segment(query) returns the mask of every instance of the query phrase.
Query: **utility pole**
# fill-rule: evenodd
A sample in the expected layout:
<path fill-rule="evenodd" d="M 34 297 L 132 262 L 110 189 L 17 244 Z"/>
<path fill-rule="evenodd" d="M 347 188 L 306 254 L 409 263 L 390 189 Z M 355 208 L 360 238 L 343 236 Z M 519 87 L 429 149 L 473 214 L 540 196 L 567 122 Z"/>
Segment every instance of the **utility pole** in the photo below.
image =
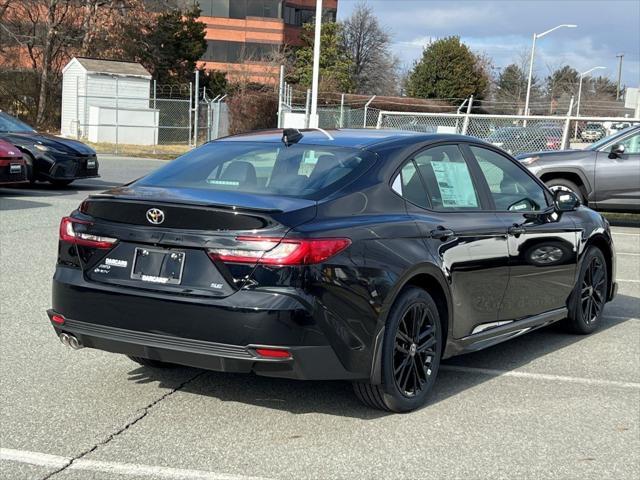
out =
<path fill-rule="evenodd" d="M 622 65 L 623 61 L 624 53 L 621 53 L 615 56 L 617 57 L 615 58 L 619 58 L 618 73 L 617 83 L 616 96 L 616 100 L 620 100 L 621 85 L 621 81 Z"/>
<path fill-rule="evenodd" d="M 312 82 L 312 87 L 311 106 L 309 126 L 312 128 L 318 128 L 318 119 L 317 108 L 318 98 L 319 76 L 320 55 L 321 41 L 322 11 L 322 0 L 316 0 L 315 26 L 314 39 L 313 61 Z"/>

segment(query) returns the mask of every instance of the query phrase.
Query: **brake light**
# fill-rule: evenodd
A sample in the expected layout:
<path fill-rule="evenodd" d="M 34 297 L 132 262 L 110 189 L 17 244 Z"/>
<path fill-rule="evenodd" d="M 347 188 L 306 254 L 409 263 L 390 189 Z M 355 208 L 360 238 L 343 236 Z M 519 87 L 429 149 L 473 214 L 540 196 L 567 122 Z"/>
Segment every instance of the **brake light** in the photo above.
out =
<path fill-rule="evenodd" d="M 256 353 L 262 357 L 271 358 L 278 358 L 280 359 L 291 358 L 291 354 L 289 351 L 281 349 L 261 348 L 255 348 Z"/>
<path fill-rule="evenodd" d="M 114 238 L 98 236 L 86 233 L 76 232 L 73 224 L 80 225 L 93 225 L 89 222 L 80 220 L 69 217 L 63 217 L 60 224 L 60 240 L 69 243 L 77 245 L 101 249 L 110 249 L 118 240 Z"/>
<path fill-rule="evenodd" d="M 252 263 L 282 266 L 305 265 L 320 263 L 335 255 L 349 246 L 351 241 L 345 238 L 331 239 L 281 239 L 254 237 L 236 237 L 238 241 L 255 248 L 243 248 L 223 249 L 219 248 L 207 250 L 210 258 L 232 263 Z"/>

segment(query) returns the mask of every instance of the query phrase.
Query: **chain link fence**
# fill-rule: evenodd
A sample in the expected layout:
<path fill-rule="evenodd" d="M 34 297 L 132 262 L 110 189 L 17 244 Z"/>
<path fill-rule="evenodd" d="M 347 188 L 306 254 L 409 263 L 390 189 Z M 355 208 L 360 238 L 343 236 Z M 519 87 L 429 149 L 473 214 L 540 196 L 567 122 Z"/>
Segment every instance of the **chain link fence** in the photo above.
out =
<path fill-rule="evenodd" d="M 450 114 L 380 111 L 378 118 L 376 128 L 399 129 L 427 133 L 450 133 L 474 136 L 493 144 L 514 155 L 525 152 L 548 150 L 557 150 L 569 148 L 583 148 L 589 143 L 599 140 L 633 124 L 640 123 L 640 119 L 631 119 L 610 117 L 534 116 L 467 114 Z M 584 137 L 586 131 L 595 131 L 597 135 Z M 587 127 L 578 128 L 582 125 Z"/>
<path fill-rule="evenodd" d="M 67 137 L 76 138 L 92 146 L 98 153 L 128 155 L 151 154 L 156 155 L 177 156 L 202 143 L 228 134 L 229 128 L 228 109 L 221 96 L 212 99 L 200 94 L 198 101 L 191 85 L 158 86 L 142 84 L 134 85 L 122 82 L 88 78 L 82 85 L 76 85 L 77 97 L 66 102 L 63 98 L 61 133 Z"/>

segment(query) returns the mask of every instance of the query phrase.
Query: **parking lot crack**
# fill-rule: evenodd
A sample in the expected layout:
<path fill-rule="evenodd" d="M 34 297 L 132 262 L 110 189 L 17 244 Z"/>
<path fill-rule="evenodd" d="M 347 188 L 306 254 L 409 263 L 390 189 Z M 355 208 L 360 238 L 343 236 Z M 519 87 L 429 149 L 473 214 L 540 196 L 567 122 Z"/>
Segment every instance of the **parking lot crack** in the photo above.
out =
<path fill-rule="evenodd" d="M 177 386 L 156 399 L 137 411 L 135 417 L 117 430 L 111 433 L 106 437 L 92 446 L 73 457 L 64 465 L 56 470 L 44 476 L 41 480 L 47 480 L 68 469 L 77 461 L 92 453 L 101 447 L 108 444 L 114 439 L 145 418 L 150 413 L 151 409 L 161 402 L 182 389 L 207 372 L 202 371 L 186 380 Z"/>

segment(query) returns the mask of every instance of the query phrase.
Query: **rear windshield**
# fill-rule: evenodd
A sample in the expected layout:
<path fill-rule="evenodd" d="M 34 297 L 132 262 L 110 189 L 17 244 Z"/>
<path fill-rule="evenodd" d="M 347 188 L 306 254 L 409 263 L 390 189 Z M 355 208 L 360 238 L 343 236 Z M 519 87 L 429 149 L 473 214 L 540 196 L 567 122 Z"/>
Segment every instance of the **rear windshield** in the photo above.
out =
<path fill-rule="evenodd" d="M 222 141 L 209 143 L 184 155 L 162 168 L 138 181 L 136 185 L 177 188 L 191 188 L 259 194 L 281 195 L 308 198 L 315 198 L 320 193 L 324 194 L 344 184 L 365 170 L 372 164 L 374 156 L 369 152 L 348 148 L 311 145 L 292 145 L 288 147 L 281 143 L 229 142 Z"/>

